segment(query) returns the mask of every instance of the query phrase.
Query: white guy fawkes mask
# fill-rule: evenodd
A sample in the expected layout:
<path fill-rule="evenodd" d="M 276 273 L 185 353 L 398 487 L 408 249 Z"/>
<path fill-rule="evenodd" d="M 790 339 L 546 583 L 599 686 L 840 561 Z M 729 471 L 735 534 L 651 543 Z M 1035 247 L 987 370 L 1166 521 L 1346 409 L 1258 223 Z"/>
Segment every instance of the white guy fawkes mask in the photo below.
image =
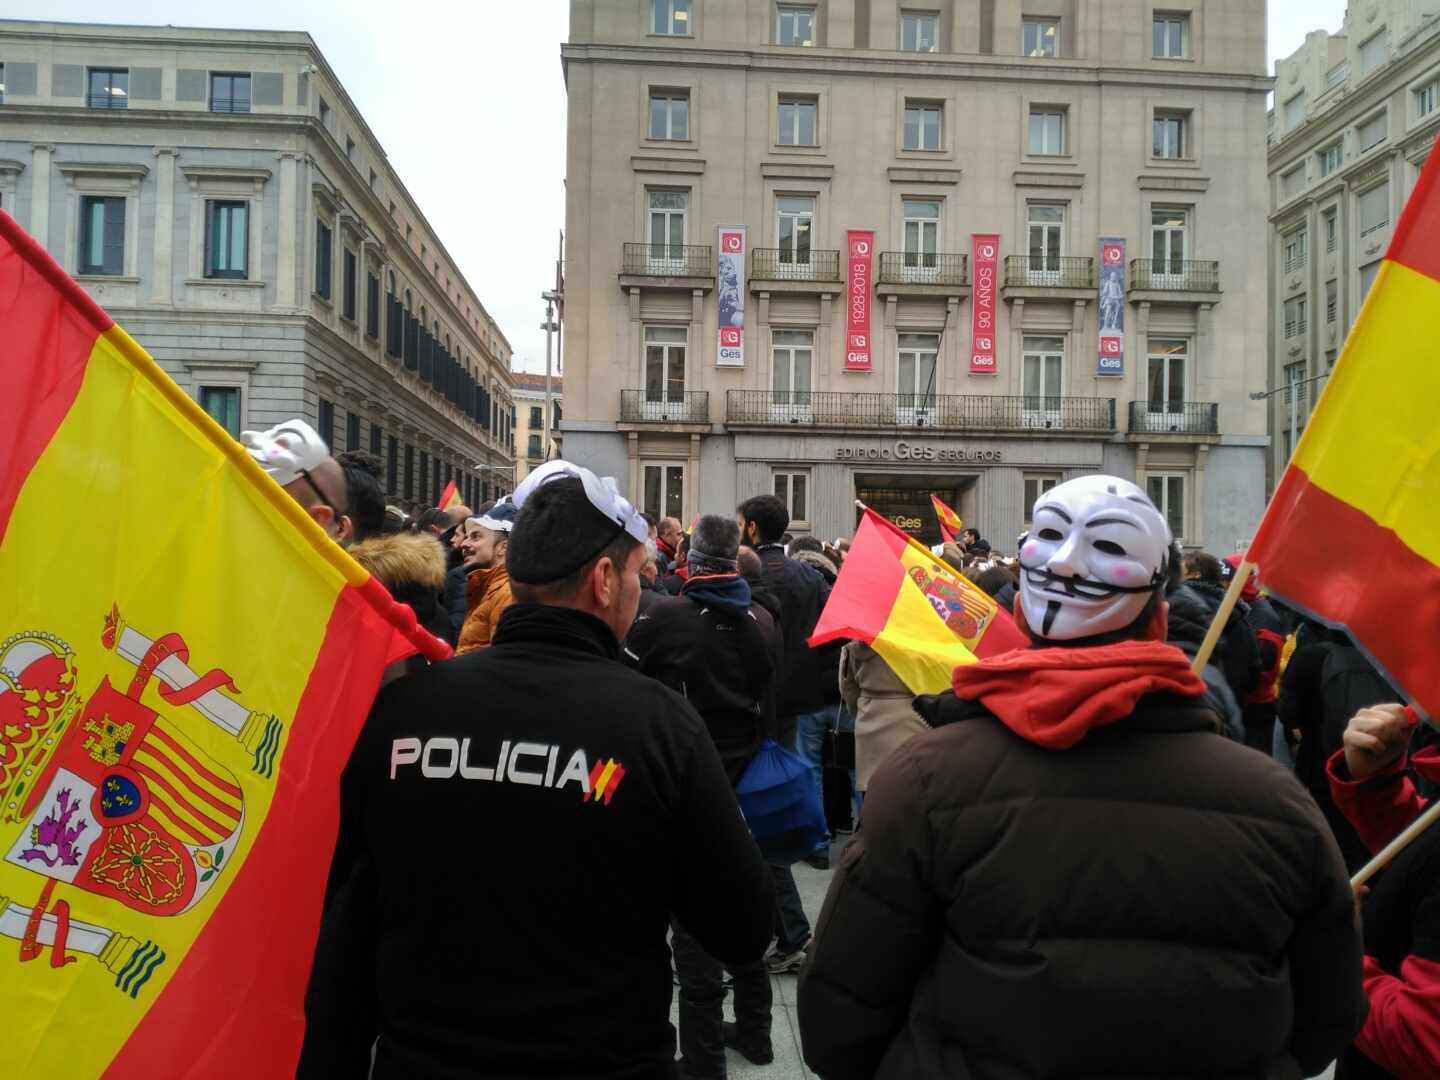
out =
<path fill-rule="evenodd" d="M 1113 476 L 1095 475 L 1068 481 L 1041 495 L 1034 506 L 1031 528 L 1018 556 L 1022 569 L 1020 593 L 1027 624 L 1037 636 L 1058 641 L 1086 638 L 1125 628 L 1137 619 L 1164 574 L 1172 537 L 1168 524 L 1143 491 L 1135 484 Z"/>

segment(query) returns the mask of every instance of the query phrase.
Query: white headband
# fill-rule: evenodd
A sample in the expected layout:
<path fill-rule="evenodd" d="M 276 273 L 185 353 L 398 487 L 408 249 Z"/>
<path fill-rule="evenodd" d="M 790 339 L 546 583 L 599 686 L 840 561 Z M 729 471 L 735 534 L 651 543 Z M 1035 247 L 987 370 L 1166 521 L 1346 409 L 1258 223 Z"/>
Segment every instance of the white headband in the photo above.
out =
<path fill-rule="evenodd" d="M 630 502 L 619 493 L 615 480 L 611 477 L 601 478 L 586 468 L 561 460 L 553 460 L 532 471 L 513 494 L 512 499 L 517 509 L 522 508 L 526 500 L 542 485 L 556 479 L 572 477 L 580 480 L 588 500 L 593 507 L 617 526 L 621 527 L 636 541 L 643 544 L 649 537 L 649 526 Z"/>

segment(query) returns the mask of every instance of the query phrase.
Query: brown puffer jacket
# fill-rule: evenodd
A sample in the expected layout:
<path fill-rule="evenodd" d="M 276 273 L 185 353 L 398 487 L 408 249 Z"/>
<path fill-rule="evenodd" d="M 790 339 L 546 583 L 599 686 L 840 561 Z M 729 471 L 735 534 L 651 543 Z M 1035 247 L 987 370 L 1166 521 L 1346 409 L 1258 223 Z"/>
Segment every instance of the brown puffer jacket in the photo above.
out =
<path fill-rule="evenodd" d="M 489 647 L 502 612 L 513 603 L 508 572 L 502 563 L 493 567 L 474 570 L 467 576 L 467 613 L 460 633 L 456 650 L 457 656 Z"/>
<path fill-rule="evenodd" d="M 839 669 L 839 683 L 842 699 L 847 709 L 855 719 L 855 746 L 856 788 L 861 791 L 868 790 L 871 778 L 882 762 L 911 738 L 930 729 L 915 712 L 913 706 L 915 695 L 900 679 L 881 655 L 864 642 L 851 641 L 843 647 Z"/>
<path fill-rule="evenodd" d="M 1315 803 L 1286 768 L 1217 734 L 1218 718 L 1201 700 L 1156 693 L 1141 698 L 1131 713 L 1059 752 L 1023 739 L 981 706 L 943 694 L 927 717 L 937 729 L 909 740 L 878 769 L 865 799 L 863 824 L 832 880 L 797 994 L 805 1062 L 824 1079 L 945 1077 L 992 1080 L 1063 1076 L 1121 1078 L 1296 1078 L 1318 1073 L 1351 1041 L 1365 1017 L 1360 941 L 1344 864 Z"/>

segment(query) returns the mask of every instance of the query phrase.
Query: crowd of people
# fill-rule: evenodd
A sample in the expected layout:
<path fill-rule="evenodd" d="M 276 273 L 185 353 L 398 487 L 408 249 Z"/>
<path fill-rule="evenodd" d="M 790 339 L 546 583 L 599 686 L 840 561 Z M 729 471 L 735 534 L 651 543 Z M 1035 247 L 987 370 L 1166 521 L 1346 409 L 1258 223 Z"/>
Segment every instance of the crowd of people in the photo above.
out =
<path fill-rule="evenodd" d="M 786 504 L 768 493 L 692 523 L 645 518 L 607 480 L 566 461 L 545 464 L 499 504 L 406 515 L 386 509 L 377 463 L 360 454 L 333 459 L 299 422 L 250 438 L 252 450 L 309 514 L 458 655 L 434 664 L 415 658 L 392 667 L 341 780 L 341 820 L 308 998 L 300 1076 L 725 1077 L 728 1047 L 758 1065 L 774 1060 L 772 976 L 795 974 L 804 1059 L 821 1077 L 1302 1077 L 1337 1063 L 1338 1077 L 1440 1076 L 1440 834 L 1415 842 L 1358 897 L 1348 877 L 1414 817 L 1440 777 L 1436 740 L 1353 641 L 1246 586 L 1202 672 L 1191 667 L 1240 561 L 1181 549 L 1144 491 L 1119 477 L 1080 477 L 1041 495 L 1014 558 L 1002 557 L 972 529 L 937 555 L 1012 615 L 1032 646 L 956 668 L 950 690 L 917 697 L 867 643 L 807 644 L 847 559 L 848 543 L 790 534 Z M 843 776 L 842 806 L 807 851 L 763 856 L 735 794 L 772 743 L 799 756 L 819 797 Z M 801 860 L 832 871 L 827 900 L 812 926 L 791 869 Z M 679 1044 L 667 1018 L 678 986 Z"/>

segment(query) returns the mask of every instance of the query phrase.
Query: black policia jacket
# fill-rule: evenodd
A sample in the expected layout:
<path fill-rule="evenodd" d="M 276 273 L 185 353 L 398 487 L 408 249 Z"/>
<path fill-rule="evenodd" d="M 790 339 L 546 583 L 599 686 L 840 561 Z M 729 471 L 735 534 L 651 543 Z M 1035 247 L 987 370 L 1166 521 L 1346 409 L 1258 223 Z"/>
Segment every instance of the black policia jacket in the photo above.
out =
<path fill-rule="evenodd" d="M 376 1038 L 376 1079 L 486 1077 L 667 1078 L 673 1075 L 675 1036 L 668 1019 L 672 988 L 667 931 L 672 914 L 716 957 L 735 964 L 759 959 L 769 941 L 773 894 L 768 872 L 747 828 L 715 749 L 698 716 L 679 695 L 617 662 L 617 643 L 608 626 L 583 613 L 520 602 L 505 611 L 491 647 L 394 682 L 378 698 L 342 779 L 340 835 L 306 1008 L 307 1030 L 299 1076 L 364 1078 Z"/>

